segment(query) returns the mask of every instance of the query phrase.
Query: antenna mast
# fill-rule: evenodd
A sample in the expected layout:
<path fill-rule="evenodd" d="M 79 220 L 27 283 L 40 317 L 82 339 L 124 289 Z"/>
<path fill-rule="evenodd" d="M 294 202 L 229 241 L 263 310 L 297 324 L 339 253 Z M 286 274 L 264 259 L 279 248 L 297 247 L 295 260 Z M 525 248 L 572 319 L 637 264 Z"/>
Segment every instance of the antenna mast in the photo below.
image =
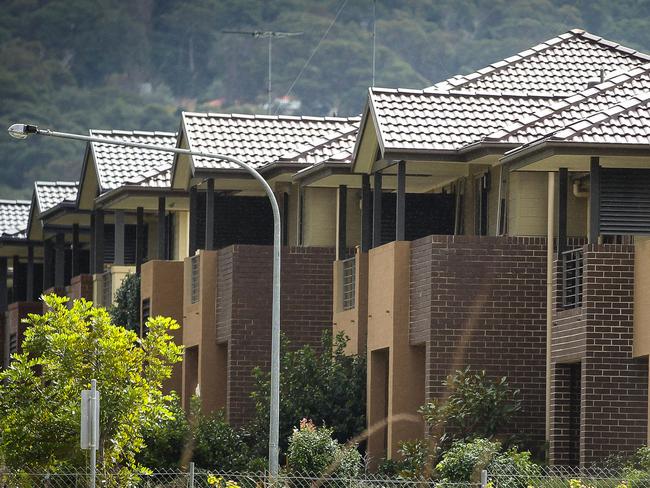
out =
<path fill-rule="evenodd" d="M 273 38 L 281 38 L 299 36 L 303 34 L 303 32 L 288 32 L 266 31 L 235 31 L 225 30 L 221 32 L 227 34 L 234 34 L 251 36 L 256 39 L 268 39 L 268 69 L 267 100 L 267 113 L 271 114 L 272 96 L 272 42 Z"/>
<path fill-rule="evenodd" d="M 373 0 L 373 21 L 372 44 L 372 84 L 371 86 L 375 87 L 376 60 L 376 0 Z"/>

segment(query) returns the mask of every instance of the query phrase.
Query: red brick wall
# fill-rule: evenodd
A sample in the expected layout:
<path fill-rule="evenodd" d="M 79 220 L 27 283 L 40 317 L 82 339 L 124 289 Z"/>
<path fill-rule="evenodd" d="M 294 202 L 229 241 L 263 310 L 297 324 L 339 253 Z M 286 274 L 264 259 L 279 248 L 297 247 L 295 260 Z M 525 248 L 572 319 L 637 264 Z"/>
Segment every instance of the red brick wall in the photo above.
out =
<path fill-rule="evenodd" d="M 249 396 L 254 384 L 251 372 L 256 365 L 266 369 L 270 366 L 272 286 L 272 248 L 268 246 L 252 246 L 238 245 L 219 250 L 217 268 L 217 308 L 216 313 L 217 343 L 228 342 L 227 411 L 230 422 L 239 425 L 250 419 L 254 405 Z M 294 347 L 306 344 L 319 345 L 323 330 L 332 328 L 332 263 L 335 258 L 334 250 L 329 248 L 284 248 L 282 256 L 282 277 L 281 324 L 282 330 Z"/>
<path fill-rule="evenodd" d="M 8 328 L 8 333 L 7 337 L 12 334 L 17 334 L 17 351 L 22 353 L 22 346 L 21 346 L 24 333 L 27 327 L 27 324 L 22 323 L 22 319 L 27 318 L 28 314 L 43 314 L 43 305 L 39 302 L 14 302 L 8 306 L 8 321 L 6 325 Z"/>
<path fill-rule="evenodd" d="M 606 244 L 584 246 L 584 277 L 583 306 L 574 310 L 556 310 L 552 356 L 554 372 L 551 412 L 552 417 L 551 460 L 556 463 L 566 463 L 569 457 L 566 447 L 566 386 L 558 376 L 563 363 L 580 361 L 581 366 L 580 464 L 587 465 L 614 453 L 630 451 L 644 444 L 647 438 L 648 398 L 648 358 L 636 359 L 632 358 L 633 336 L 634 261 L 634 246 Z"/>
<path fill-rule="evenodd" d="M 429 236 L 411 243 L 410 336 L 412 344 L 426 342 L 426 399 L 436 398 L 444 394 L 442 382 L 452 371 L 468 366 L 485 370 L 494 377 L 507 376 L 512 387 L 520 389 L 523 411 L 512 424 L 510 432 L 521 434 L 533 445 L 538 446 L 544 441 L 545 419 L 546 278 L 546 240 L 542 238 L 455 236 Z"/>

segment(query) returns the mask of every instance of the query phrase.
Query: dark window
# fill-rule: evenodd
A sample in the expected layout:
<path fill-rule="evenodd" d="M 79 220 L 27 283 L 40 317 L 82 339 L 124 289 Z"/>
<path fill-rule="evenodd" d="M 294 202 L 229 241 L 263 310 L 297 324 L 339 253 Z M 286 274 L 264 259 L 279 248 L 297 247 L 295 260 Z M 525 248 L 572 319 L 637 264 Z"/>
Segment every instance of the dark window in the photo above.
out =
<path fill-rule="evenodd" d="M 146 335 L 147 330 L 145 325 L 150 317 L 150 304 L 151 306 L 150 298 L 146 298 L 142 300 L 141 324 L 142 336 Z"/>
<path fill-rule="evenodd" d="M 561 253 L 562 279 L 562 300 L 564 308 L 576 308 L 582 306 L 583 270 L 583 252 L 582 247 Z"/>
<path fill-rule="evenodd" d="M 10 335 L 9 340 L 9 352 L 10 356 L 17 353 L 17 334 L 14 333 Z"/>
<path fill-rule="evenodd" d="M 125 224 L 125 265 L 135 265 L 137 225 Z M 106 224 L 104 227 L 104 259 L 106 263 L 114 263 L 115 257 L 115 228 L 113 224 Z M 148 250 L 148 227 L 145 223 L 143 230 L 144 252 L 143 262 L 147 260 Z"/>

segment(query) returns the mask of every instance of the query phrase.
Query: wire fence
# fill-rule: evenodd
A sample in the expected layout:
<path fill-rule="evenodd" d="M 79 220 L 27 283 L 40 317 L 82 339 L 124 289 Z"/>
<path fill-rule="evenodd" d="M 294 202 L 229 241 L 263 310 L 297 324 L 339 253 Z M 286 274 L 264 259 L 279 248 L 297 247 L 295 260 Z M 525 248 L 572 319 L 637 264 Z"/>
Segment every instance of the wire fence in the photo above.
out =
<path fill-rule="evenodd" d="M 188 471 L 172 470 L 145 474 L 97 473 L 96 486 L 107 488 L 251 488 L 481 488 L 481 483 L 454 483 L 398 478 L 393 478 L 365 473 L 358 477 L 310 476 L 298 476 L 294 474 L 282 473 L 274 479 L 266 473 L 222 473 L 196 469 Z M 86 488 L 91 486 L 90 474 L 86 472 L 64 473 L 48 473 L 33 471 L 0 471 L 0 488 Z"/>
<path fill-rule="evenodd" d="M 485 473 L 483 485 L 489 488 L 643 488 L 650 488 L 650 473 L 630 470 L 617 470 L 592 467 L 584 468 L 564 466 L 536 466 L 523 473 L 505 469 L 495 469 Z"/>

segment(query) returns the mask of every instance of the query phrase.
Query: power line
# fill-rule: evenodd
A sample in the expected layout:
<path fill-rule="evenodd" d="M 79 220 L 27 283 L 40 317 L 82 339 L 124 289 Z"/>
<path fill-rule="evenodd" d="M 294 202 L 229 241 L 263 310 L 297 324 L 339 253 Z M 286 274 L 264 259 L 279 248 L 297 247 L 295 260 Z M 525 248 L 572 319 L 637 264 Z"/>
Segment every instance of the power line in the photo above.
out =
<path fill-rule="evenodd" d="M 310 55 L 294 80 L 291 84 L 284 97 L 288 97 L 299 80 L 307 67 L 318 50 L 320 46 L 329 33 L 332 28 L 336 22 L 340 14 L 346 5 L 348 0 L 344 0 L 341 5 L 336 12 L 335 16 L 331 22 L 323 35 L 316 46 L 312 51 Z M 277 114 L 280 107 L 278 106 L 275 111 L 275 114 Z"/>
<path fill-rule="evenodd" d="M 281 38 L 299 36 L 303 34 L 303 32 L 289 32 L 267 31 L 243 31 L 225 30 L 221 33 L 228 34 L 234 34 L 251 36 L 256 39 L 268 39 L 268 74 L 267 97 L 267 112 L 270 114 L 272 102 L 272 42 L 273 38 Z"/>

